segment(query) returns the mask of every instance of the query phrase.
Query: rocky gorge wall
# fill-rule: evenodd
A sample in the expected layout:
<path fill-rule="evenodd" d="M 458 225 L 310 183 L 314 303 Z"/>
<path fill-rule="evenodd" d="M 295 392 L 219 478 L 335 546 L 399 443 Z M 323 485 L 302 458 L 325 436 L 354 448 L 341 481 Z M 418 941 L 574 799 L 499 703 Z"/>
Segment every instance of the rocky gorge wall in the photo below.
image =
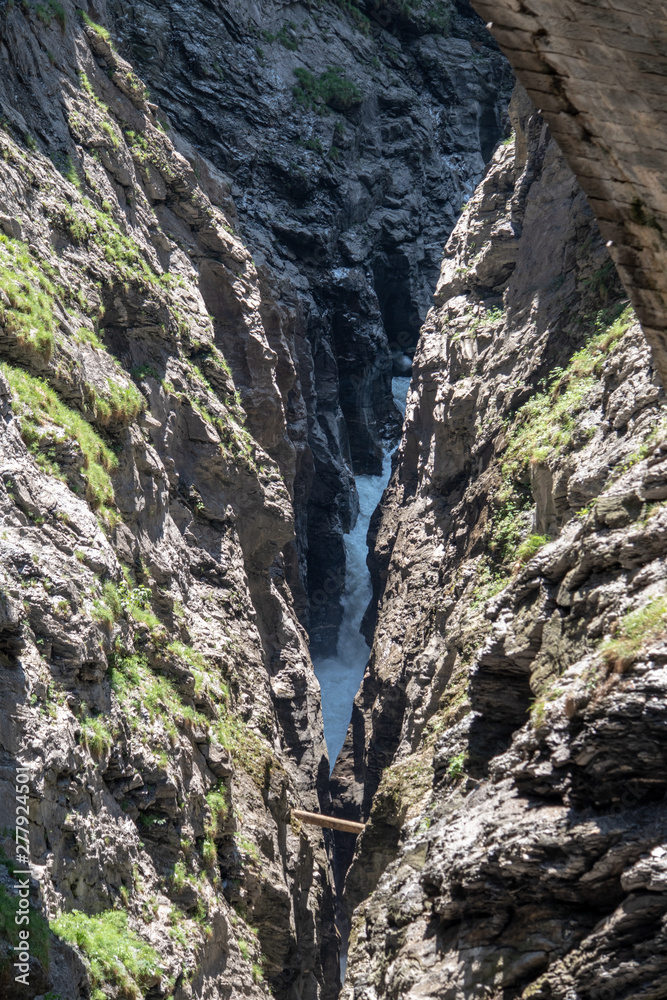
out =
<path fill-rule="evenodd" d="M 330 865 L 324 838 L 289 819 L 292 805 L 326 806 L 328 767 L 317 686 L 280 553 L 294 538 L 294 456 L 262 313 L 273 309 L 248 251 L 232 230 L 235 219 L 224 180 L 168 128 L 140 78 L 116 52 L 107 30 L 66 3 L 43 8 L 4 6 L 1 13 L 0 300 L 1 515 L 2 847 L 0 994 L 4 997 L 191 997 L 336 995 L 339 978 Z M 29 987 L 13 979 L 16 777 L 18 765 L 29 770 L 32 940 Z M 201 274 L 218 274 L 253 381 L 256 404 L 274 415 L 263 446 L 251 435 Z"/>
<path fill-rule="evenodd" d="M 350 472 L 380 474 L 383 438 L 397 436 L 401 422 L 391 397 L 392 365 L 413 352 L 436 283 L 442 249 L 466 198 L 471 194 L 498 139 L 506 133 L 506 111 L 513 75 L 470 5 L 428 0 L 420 4 L 283 3 L 161 4 L 112 0 L 108 6 L 118 47 L 138 69 L 175 128 L 229 178 L 242 239 L 251 247 L 262 287 L 273 305 L 262 312 L 268 343 L 276 355 L 276 376 L 286 419 L 286 433 L 294 448 L 295 548 L 288 548 L 287 575 L 315 652 L 331 652 L 341 616 L 340 597 L 344 583 L 344 535 L 356 517 L 357 503 Z M 209 306 L 248 414 L 249 428 L 272 455 L 270 440 L 283 419 L 266 406 L 239 351 L 236 328 L 217 275 L 210 276 L 218 287 Z"/>
<path fill-rule="evenodd" d="M 357 699 L 346 745 L 333 774 L 333 801 L 350 816 L 370 817 L 345 880 L 346 907 L 353 920 L 344 997 L 658 998 L 667 990 L 665 871 L 665 520 L 664 395 L 655 363 L 620 286 L 589 206 L 543 120 L 520 88 L 511 108 L 515 139 L 500 148 L 447 245 L 434 306 L 422 331 L 396 468 L 371 532 L 377 620 L 369 666 Z M 341 841 L 338 854 L 346 864 L 351 848 Z"/>
<path fill-rule="evenodd" d="M 82 12 L 72 2 L 11 3 L 0 4 L 0 552 L 1 763 L 0 992 L 13 1000 L 114 998 L 335 997 L 340 987 L 331 839 L 291 818 L 292 807 L 331 810 L 327 758 L 305 624 L 317 649 L 333 643 L 342 581 L 342 532 L 355 517 L 352 471 L 374 470 L 382 436 L 398 432 L 387 390 L 396 354 L 416 349 L 414 378 L 393 479 L 370 529 L 374 600 L 364 623 L 373 651 L 333 783 L 333 808 L 370 821 L 356 848 L 338 837 L 334 859 L 352 927 L 345 997 L 661 998 L 665 993 L 665 515 L 667 488 L 660 355 L 651 356 L 583 194 L 541 116 L 518 89 L 507 121 L 508 66 L 466 3 L 367 4 L 101 3 Z M 17 764 L 29 770 L 32 966 L 27 990 L 12 979 Z M 468 195 L 470 199 L 442 258 L 442 247 Z"/>
<path fill-rule="evenodd" d="M 381 435 L 395 434 L 399 423 L 386 395 L 396 351 L 412 351 L 446 235 L 505 125 L 501 106 L 511 74 L 469 6 L 428 3 L 372 23 L 356 9 L 294 7 L 288 22 L 279 6 L 102 4 L 85 11 L 72 2 L 0 6 L 0 268 L 1 526 L 2 812 L 0 979 L 3 996 L 120 997 L 335 996 L 340 986 L 330 840 L 291 819 L 291 808 L 330 809 L 320 703 L 303 623 L 318 643 L 335 631 L 342 534 L 356 510 L 351 468 L 375 467 Z M 15 982 L 11 960 L 16 940 L 13 841 L 17 766 L 29 769 L 32 951 L 29 988 Z"/>

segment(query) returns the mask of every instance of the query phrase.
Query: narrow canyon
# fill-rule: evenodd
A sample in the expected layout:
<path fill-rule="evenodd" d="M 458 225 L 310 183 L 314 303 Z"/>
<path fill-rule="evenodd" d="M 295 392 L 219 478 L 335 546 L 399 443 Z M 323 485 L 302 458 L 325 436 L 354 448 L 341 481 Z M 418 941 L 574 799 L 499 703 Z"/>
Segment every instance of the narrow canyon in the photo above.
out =
<path fill-rule="evenodd" d="M 667 7 L 652 0 L 189 0 L 0 0 L 0 1000 L 666 1000 L 667 972 Z"/>

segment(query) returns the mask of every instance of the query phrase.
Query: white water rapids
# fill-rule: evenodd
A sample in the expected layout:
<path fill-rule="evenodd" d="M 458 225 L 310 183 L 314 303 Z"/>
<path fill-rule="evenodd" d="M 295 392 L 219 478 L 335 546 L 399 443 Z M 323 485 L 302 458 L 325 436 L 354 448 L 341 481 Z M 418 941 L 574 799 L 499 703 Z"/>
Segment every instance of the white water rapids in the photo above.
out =
<path fill-rule="evenodd" d="M 321 687 L 324 731 L 332 770 L 344 742 L 351 717 L 353 701 L 362 680 L 369 655 L 369 648 L 359 630 L 364 613 L 372 595 L 371 577 L 366 564 L 367 549 L 367 535 L 370 519 L 381 498 L 390 476 L 392 451 L 387 451 L 384 457 L 382 474 L 378 476 L 358 476 L 356 482 L 360 505 L 360 512 L 354 528 L 345 538 L 346 562 L 345 593 L 343 599 L 343 617 L 339 633 L 337 652 L 333 657 L 314 659 L 314 668 Z M 394 378 L 392 385 L 394 399 L 399 409 L 404 415 L 410 376 Z"/>

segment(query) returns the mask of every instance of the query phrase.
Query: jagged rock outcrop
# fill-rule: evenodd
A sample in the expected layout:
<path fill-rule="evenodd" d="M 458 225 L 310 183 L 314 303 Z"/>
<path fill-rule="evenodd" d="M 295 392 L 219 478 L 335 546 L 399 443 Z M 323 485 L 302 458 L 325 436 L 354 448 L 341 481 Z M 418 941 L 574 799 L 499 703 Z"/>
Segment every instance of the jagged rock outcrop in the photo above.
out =
<path fill-rule="evenodd" d="M 74 1000 L 92 995 L 170 997 L 335 996 L 339 974 L 329 858 L 323 837 L 290 820 L 291 805 L 326 806 L 328 765 L 316 682 L 280 553 L 293 539 L 297 448 L 287 433 L 276 355 L 270 347 L 264 318 L 277 310 L 241 240 L 232 234 L 233 209 L 220 174 L 168 128 L 132 67 L 118 55 L 105 29 L 67 3 L 1 9 L 0 162 L 0 635 L 3 850 L 0 867 L 0 993 L 9 1000 L 23 1000 L 51 991 Z M 14 867 L 17 803 L 29 811 L 32 964 L 29 986 L 15 982 L 11 948 L 16 945 Z M 234 324 L 234 363 L 244 366 L 258 406 L 268 419 L 259 441 L 250 432 L 228 361 L 223 314 Z M 29 793 L 15 788 L 21 768 L 29 771 Z"/>
<path fill-rule="evenodd" d="M 667 181 L 667 157 L 663 138 L 667 89 L 664 59 L 667 42 L 667 11 L 662 3 L 621 0 L 571 0 L 557 7 L 547 0 L 473 0 L 473 5 L 484 18 L 543 116 L 587 196 L 606 240 L 611 241 L 610 252 L 641 321 L 663 380 L 667 379 Z"/>
<path fill-rule="evenodd" d="M 381 472 L 381 437 L 398 435 L 400 423 L 390 390 L 393 357 L 412 353 L 437 280 L 442 249 L 498 138 L 505 134 L 504 114 L 511 87 L 509 68 L 469 5 L 429 0 L 419 4 L 284 3 L 280 0 L 158 5 L 142 0 L 110 0 L 107 11 L 120 49 L 137 67 L 179 132 L 229 178 L 236 202 L 239 230 L 253 253 L 261 283 L 273 305 L 262 313 L 269 346 L 276 356 L 276 372 L 289 438 L 295 446 L 296 545 L 286 569 L 315 651 L 330 651 L 336 640 L 344 575 L 343 534 L 356 518 L 356 498 L 350 472 Z M 270 451 L 264 436 L 277 422 L 235 352 L 233 317 L 226 316 L 224 303 L 211 306 L 255 437 Z"/>
<path fill-rule="evenodd" d="M 439 272 L 435 304 L 424 324 L 395 472 L 371 531 L 375 600 L 365 622 L 374 647 L 334 783 L 335 803 L 350 816 L 370 818 L 346 878 L 345 899 L 353 921 L 345 997 L 438 997 L 659 998 L 667 993 L 665 844 L 667 455 L 663 387 L 582 192 L 540 116 L 519 89 L 511 113 L 515 136 L 502 143 L 440 260 L 442 243 L 501 137 L 509 68 L 466 3 L 225 3 L 161 4 L 112 0 L 82 11 L 70 0 L 0 5 L 0 671 L 0 809 L 10 819 L 0 845 L 0 991 L 12 1000 L 32 1000 L 51 990 L 70 999 L 280 997 L 290 1000 L 333 999 L 340 986 L 330 839 L 292 819 L 291 806 L 331 806 L 319 700 L 304 624 L 320 650 L 334 644 L 343 574 L 342 532 L 356 516 L 351 472 L 377 469 L 380 439 L 398 431 L 388 379 L 413 348 Z M 660 283 L 645 272 L 661 261 L 660 178 L 617 156 L 624 185 L 613 213 L 619 261 L 655 345 L 660 346 Z M 31 949 L 29 987 L 14 981 L 16 886 L 12 826 L 29 813 Z M 577 111 L 566 67 L 554 85 Z M 618 189 L 601 167 L 595 178 L 614 202 Z M 338 840 L 338 872 L 345 873 L 352 851 Z M 627 125 L 633 140 L 647 121 L 637 114 Z"/>
<path fill-rule="evenodd" d="M 665 658 L 667 654 L 665 585 L 667 476 L 663 390 L 641 330 L 627 307 L 586 199 L 542 120 L 519 90 L 511 108 L 516 140 L 501 147 L 448 244 L 433 308 L 422 332 L 396 468 L 374 527 L 372 563 L 379 597 L 374 645 L 344 750 L 334 773 L 334 796 L 350 816 L 371 816 L 347 876 L 345 891 L 352 924 L 344 997 L 532 998 L 659 997 L 667 990 L 665 951 Z"/>

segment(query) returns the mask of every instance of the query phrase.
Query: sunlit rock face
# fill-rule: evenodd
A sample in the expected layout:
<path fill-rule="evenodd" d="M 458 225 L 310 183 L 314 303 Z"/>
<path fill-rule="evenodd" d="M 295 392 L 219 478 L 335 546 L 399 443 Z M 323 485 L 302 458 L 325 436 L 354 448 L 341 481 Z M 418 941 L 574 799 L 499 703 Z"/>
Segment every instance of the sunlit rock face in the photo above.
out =
<path fill-rule="evenodd" d="M 434 306 L 423 328 L 415 363 L 398 463 L 374 524 L 372 564 L 376 593 L 373 651 L 332 781 L 333 802 L 346 814 L 370 819 L 356 847 L 339 840 L 338 865 L 348 869 L 344 897 L 352 923 L 344 997 L 530 998 L 659 997 L 667 990 L 665 880 L 665 664 L 667 451 L 664 394 L 648 345 L 619 284 L 586 198 L 525 92 L 518 88 L 511 109 L 516 141 L 500 147 L 446 248 Z"/>
<path fill-rule="evenodd" d="M 0 4 L 0 716 L 0 995 L 17 1000 L 139 997 L 149 1000 L 335 1000 L 340 986 L 334 867 L 352 928 L 346 999 L 659 1000 L 666 995 L 665 899 L 667 455 L 661 349 L 661 163 L 651 109 L 662 12 L 627 20 L 622 6 L 569 4 L 572 31 L 541 3 L 512 3 L 512 24 L 542 69 L 519 67 L 528 86 L 545 94 L 541 115 L 520 88 L 507 115 L 511 68 L 466 0 L 374 3 L 103 2 L 82 13 L 71 0 L 9 3 Z M 414 368 L 391 483 L 370 523 L 372 600 L 362 623 L 372 651 L 331 790 L 320 699 L 308 645 L 329 654 L 335 645 L 345 576 L 343 535 L 358 514 L 353 475 L 375 475 L 401 429 L 390 381 Z M 29 770 L 31 916 L 36 935 L 29 990 L 14 985 L 11 856 L 17 764 Z M 370 819 L 356 846 L 296 821 L 292 807 Z M 618 54 L 617 86 L 594 81 L 590 67 L 600 38 Z M 656 353 L 651 354 L 605 249 L 608 236 Z M 356 537 L 355 575 L 365 586 L 363 538 Z M 610 127 L 607 149 L 586 94 Z M 581 185 L 554 143 L 549 121 L 561 139 Z"/>
<path fill-rule="evenodd" d="M 667 41 L 667 17 L 663 4 L 625 0 L 601 0 L 595 3 L 576 0 L 557 6 L 546 0 L 492 0 L 473 0 L 473 6 L 484 18 L 548 125 L 588 198 L 605 240 L 612 241 L 610 252 L 641 321 L 664 382 L 667 377 L 667 157 L 664 140 L 667 79 L 663 66 Z"/>
<path fill-rule="evenodd" d="M 66 2 L 43 7 L 4 5 L 0 13 L 0 667 L 0 813 L 2 817 L 0 996 L 25 1000 L 48 993 L 77 1000 L 99 995 L 223 999 L 234 991 L 259 1000 L 271 988 L 283 998 L 335 997 L 339 978 L 330 859 L 323 835 L 290 823 L 290 807 L 326 808 L 328 767 L 318 689 L 280 554 L 296 536 L 293 497 L 297 449 L 287 432 L 278 359 L 266 332 L 275 304 L 263 288 L 250 252 L 233 230 L 235 215 L 225 180 L 168 123 L 105 29 Z M 33 948 L 29 990 L 13 982 L 12 878 L 4 862 L 15 855 L 16 766 L 28 768 Z M 266 420 L 253 436 L 238 385 L 250 392 Z M 50 959 L 44 918 L 54 922 Z M 232 364 L 245 373 L 235 384 Z"/>
<path fill-rule="evenodd" d="M 291 806 L 330 809 L 320 701 L 304 624 L 322 650 L 335 644 L 344 574 L 343 533 L 356 517 L 353 473 L 378 470 L 384 438 L 395 445 L 401 419 L 391 397 L 391 377 L 409 367 L 447 236 L 506 125 L 504 106 L 513 74 L 467 3 L 453 11 L 434 0 L 375 21 L 336 4 L 285 9 L 279 4 L 99 4 L 89 12 L 55 2 L 0 5 L 0 433 L 2 740 L 2 815 L 11 815 L 13 762 L 30 766 L 35 908 L 57 923 L 51 962 L 36 952 L 34 989 L 79 999 L 97 991 L 220 1000 L 235 992 L 303 1000 L 336 995 L 339 980 L 330 841 L 290 819 Z M 113 965 L 123 940 L 130 950 L 148 947 L 141 973 Z M 0 991 L 12 989 L 4 963 Z"/>

